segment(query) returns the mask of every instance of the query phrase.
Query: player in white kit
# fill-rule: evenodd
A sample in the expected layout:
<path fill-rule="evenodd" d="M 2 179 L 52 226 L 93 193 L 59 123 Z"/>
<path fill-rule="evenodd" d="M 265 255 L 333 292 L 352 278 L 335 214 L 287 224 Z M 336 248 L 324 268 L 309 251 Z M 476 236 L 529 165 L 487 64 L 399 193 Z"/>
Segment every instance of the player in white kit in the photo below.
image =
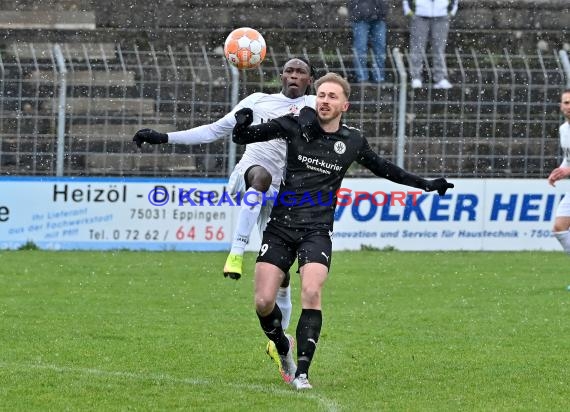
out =
<path fill-rule="evenodd" d="M 559 127 L 560 143 L 563 154 L 563 160 L 560 166 L 552 171 L 547 179 L 550 185 L 555 186 L 555 182 L 570 176 L 570 89 L 565 89 L 561 95 L 560 109 L 566 121 Z M 559 204 L 556 212 L 556 216 L 553 229 L 553 234 L 558 240 L 566 253 L 570 254 L 570 193 L 567 192 Z"/>
<path fill-rule="evenodd" d="M 224 267 L 224 276 L 239 280 L 243 272 L 243 254 L 251 232 L 256 222 L 261 234 L 265 228 L 273 205 L 266 201 L 279 191 L 285 165 L 286 143 L 280 139 L 270 141 L 247 145 L 245 152 L 230 177 L 228 187 L 229 193 L 240 194 L 240 198 L 248 201 L 242 201 L 236 227 L 234 232 L 231 249 Z M 235 112 L 245 107 L 253 109 L 254 125 L 291 113 L 297 114 L 304 106 L 315 107 L 315 96 L 307 94 L 312 84 L 314 76 L 312 66 L 302 58 L 293 58 L 285 63 L 281 76 L 282 84 L 282 92 L 273 94 L 254 93 L 240 101 L 233 110 L 218 121 L 187 130 L 167 133 L 162 133 L 149 129 L 138 130 L 133 139 L 140 148 L 143 142 L 154 144 L 169 143 L 194 145 L 210 143 L 221 138 L 229 138 L 236 123 Z M 285 329 L 289 324 L 292 308 L 290 295 L 289 278 L 287 276 L 278 293 L 277 303 L 283 315 L 282 323 Z"/>

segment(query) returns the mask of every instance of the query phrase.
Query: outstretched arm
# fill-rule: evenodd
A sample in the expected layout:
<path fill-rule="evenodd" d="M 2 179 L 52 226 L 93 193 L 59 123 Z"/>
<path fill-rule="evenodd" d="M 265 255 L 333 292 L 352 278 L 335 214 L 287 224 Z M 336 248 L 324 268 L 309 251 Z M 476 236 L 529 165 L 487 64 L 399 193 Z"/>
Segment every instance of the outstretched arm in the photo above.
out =
<path fill-rule="evenodd" d="M 278 138 L 287 138 L 287 134 L 277 121 L 272 120 L 258 125 L 251 126 L 253 119 L 253 113 L 251 109 L 247 108 L 243 108 L 235 113 L 236 123 L 233 130 L 232 139 L 235 144 L 245 144 L 266 141 Z"/>
<path fill-rule="evenodd" d="M 138 131 L 132 140 L 140 147 L 142 143 L 155 144 L 161 144 L 165 143 L 190 145 L 207 144 L 215 141 L 219 139 L 230 137 L 236 122 L 234 115 L 235 112 L 244 107 L 254 107 L 266 93 L 253 93 L 239 102 L 233 110 L 218 120 L 211 123 L 195 127 L 190 129 L 165 133 L 161 133 L 152 129 L 143 129 Z"/>
<path fill-rule="evenodd" d="M 218 120 L 212 123 L 192 128 L 187 130 L 165 133 L 161 133 L 152 129 L 142 129 L 137 132 L 132 140 L 141 148 L 142 143 L 155 144 L 161 144 L 168 143 L 193 145 L 210 143 L 218 139 L 229 136 L 235 124 L 235 119 L 233 113 L 230 113 Z"/>
<path fill-rule="evenodd" d="M 454 188 L 453 184 L 449 183 L 443 178 L 429 180 L 408 172 L 389 161 L 378 156 L 370 147 L 366 141 L 364 147 L 361 152 L 361 156 L 356 161 L 370 170 L 376 175 L 397 183 L 427 191 L 437 191 L 439 195 L 444 195 L 449 188 Z"/>
<path fill-rule="evenodd" d="M 222 138 L 231 136 L 230 135 L 235 122 L 230 112 L 222 118 L 212 123 L 192 128 L 187 130 L 171 132 L 168 133 L 168 142 L 176 144 L 185 144 L 189 145 L 204 144 L 210 143 Z"/>

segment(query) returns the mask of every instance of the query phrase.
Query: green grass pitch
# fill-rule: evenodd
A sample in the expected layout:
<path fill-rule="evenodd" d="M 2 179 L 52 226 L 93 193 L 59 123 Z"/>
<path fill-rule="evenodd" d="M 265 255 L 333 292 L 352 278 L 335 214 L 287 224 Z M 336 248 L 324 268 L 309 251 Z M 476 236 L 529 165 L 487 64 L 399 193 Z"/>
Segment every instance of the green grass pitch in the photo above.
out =
<path fill-rule="evenodd" d="M 108 411 L 128 410 L 245 411 L 305 410 L 374 411 L 382 410 L 429 411 L 534 410 L 568 410 L 568 381 L 570 374 L 570 326 L 568 257 L 562 253 L 532 252 L 485 253 L 469 252 L 334 252 L 332 270 L 324 290 L 323 328 L 310 376 L 314 390 L 298 393 L 282 382 L 277 371 L 264 352 L 266 342 L 254 313 L 252 276 L 255 254 L 246 255 L 247 274 L 237 282 L 222 277 L 225 253 L 143 252 L 91 252 L 1 251 L 0 256 L 0 410 L 12 411 L 81 410 Z M 294 326 L 299 314 L 299 278 L 293 276 Z"/>

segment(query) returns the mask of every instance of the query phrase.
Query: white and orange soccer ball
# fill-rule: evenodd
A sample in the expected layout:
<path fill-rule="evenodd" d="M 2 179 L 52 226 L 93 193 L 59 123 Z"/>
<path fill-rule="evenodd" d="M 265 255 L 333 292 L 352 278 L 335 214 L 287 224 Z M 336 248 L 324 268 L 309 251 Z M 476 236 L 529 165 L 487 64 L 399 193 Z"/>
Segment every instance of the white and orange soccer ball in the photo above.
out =
<path fill-rule="evenodd" d="M 250 69 L 258 67 L 266 56 L 266 44 L 264 38 L 257 30 L 247 27 L 236 29 L 229 34 L 224 45 L 224 54 L 230 64 L 240 69 Z"/>

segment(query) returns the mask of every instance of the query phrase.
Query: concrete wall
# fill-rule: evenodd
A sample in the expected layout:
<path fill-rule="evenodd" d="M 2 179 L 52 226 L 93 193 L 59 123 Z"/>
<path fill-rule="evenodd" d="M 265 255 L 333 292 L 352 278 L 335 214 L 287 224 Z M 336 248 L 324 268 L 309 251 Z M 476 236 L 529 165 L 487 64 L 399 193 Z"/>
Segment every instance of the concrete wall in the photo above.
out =
<path fill-rule="evenodd" d="M 259 29 L 274 48 L 284 45 L 314 48 L 320 46 L 325 49 L 336 48 L 346 49 L 350 47 L 350 23 L 346 14 L 345 1 L 341 0 L 160 0 L 156 1 L 126 0 L 119 1 L 101 0 L 97 1 L 81 0 L 0 0 L 0 10 L 11 11 L 37 11 L 41 13 L 55 13 L 63 11 L 82 11 L 86 13 L 94 13 L 96 30 L 67 30 L 46 29 L 38 30 L 0 30 L 0 39 L 9 42 L 19 39 L 30 41 L 63 41 L 127 41 L 178 44 L 182 42 L 191 45 L 203 43 L 212 47 L 221 44 L 230 29 L 241 26 L 251 26 Z M 538 40 L 544 40 L 551 48 L 560 48 L 570 41 L 570 0 L 460 0 L 460 9 L 451 26 L 450 45 L 456 47 L 494 48 L 499 47 L 535 49 Z M 407 42 L 407 19 L 402 15 L 401 0 L 387 0 L 392 7 L 388 20 L 390 46 L 404 46 Z"/>

